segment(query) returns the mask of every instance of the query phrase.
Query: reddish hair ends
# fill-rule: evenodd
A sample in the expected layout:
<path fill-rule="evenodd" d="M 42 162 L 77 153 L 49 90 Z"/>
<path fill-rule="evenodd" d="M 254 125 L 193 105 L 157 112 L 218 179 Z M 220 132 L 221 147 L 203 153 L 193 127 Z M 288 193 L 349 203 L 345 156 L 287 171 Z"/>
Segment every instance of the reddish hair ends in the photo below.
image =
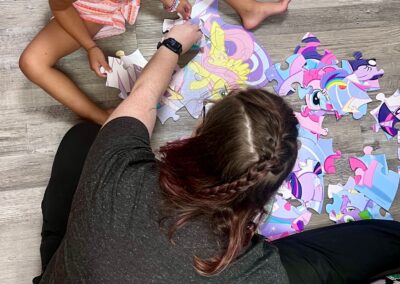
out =
<path fill-rule="evenodd" d="M 236 259 L 253 236 L 255 227 L 252 221 L 263 209 L 264 204 L 275 194 L 279 187 L 292 170 L 297 156 L 297 121 L 292 110 L 282 98 L 263 90 L 249 89 L 246 90 L 235 90 L 212 107 L 197 130 L 195 136 L 187 139 L 172 142 L 160 148 L 161 159 L 160 168 L 160 183 L 167 208 L 173 211 L 177 221 L 169 228 L 169 238 L 172 238 L 174 232 L 186 224 L 189 220 L 201 216 L 208 218 L 215 232 L 225 243 L 224 249 L 208 260 L 194 256 L 194 267 L 199 274 L 209 277 L 220 272 Z"/>

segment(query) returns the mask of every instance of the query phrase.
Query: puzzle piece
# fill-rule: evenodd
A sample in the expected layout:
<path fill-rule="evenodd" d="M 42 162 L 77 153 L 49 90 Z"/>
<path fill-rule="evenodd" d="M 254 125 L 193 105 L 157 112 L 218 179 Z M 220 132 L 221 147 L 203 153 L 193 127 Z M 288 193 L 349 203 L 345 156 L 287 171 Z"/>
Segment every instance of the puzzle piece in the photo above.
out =
<path fill-rule="evenodd" d="M 157 109 L 157 116 L 162 124 L 163 124 L 170 118 L 171 118 L 175 121 L 179 120 L 180 116 L 176 114 L 177 111 L 183 107 L 183 105 L 178 101 L 169 100 L 165 100 L 162 98 L 160 103 L 158 104 Z"/>
<path fill-rule="evenodd" d="M 348 71 L 349 74 L 352 74 L 348 78 L 354 82 L 359 88 L 365 91 L 371 91 L 380 89 L 379 80 L 384 74 L 384 70 L 377 67 L 377 62 L 375 58 L 367 59 L 363 59 L 361 51 L 356 51 L 353 55 L 355 59 L 353 60 L 342 60 L 342 68 Z"/>
<path fill-rule="evenodd" d="M 321 81 L 321 86 L 325 91 L 334 110 L 340 115 L 344 115 L 348 113 L 353 113 L 353 118 L 358 119 L 362 117 L 366 113 L 367 109 L 361 107 L 372 101 L 366 92 L 359 88 L 352 82 L 347 78 L 348 74 L 343 70 L 338 69 L 332 72 L 327 73 L 322 76 Z"/>
<path fill-rule="evenodd" d="M 322 128 L 322 125 L 324 117 L 325 116 L 313 115 L 309 108 L 305 108 L 301 113 L 295 112 L 294 113 L 299 123 L 302 128 L 306 129 L 314 134 L 316 134 L 319 139 L 320 134 L 321 135 L 325 135 L 324 136 L 328 134 L 328 129 L 326 128 Z"/>
<path fill-rule="evenodd" d="M 295 92 L 293 85 L 298 84 L 297 90 L 300 98 L 305 98 L 308 108 L 312 111 L 324 111 L 329 114 L 334 113 L 338 119 L 342 116 L 351 113 L 354 119 L 359 119 L 367 113 L 367 104 L 372 101 L 366 92 L 379 89 L 379 78 L 383 77 L 384 71 L 376 66 L 376 59 L 363 59 L 361 51 L 354 53 L 354 60 L 342 60 L 342 67 L 338 67 L 338 61 L 335 55 L 329 50 L 325 49 L 323 53 L 318 53 L 318 48 L 321 44 L 318 38 L 308 32 L 302 39 L 302 44 L 296 47 L 293 54 L 289 56 L 286 60 L 288 67 L 285 71 L 279 63 L 273 65 L 266 72 L 267 78 L 271 81 L 275 81 L 274 89 L 281 97 Z"/>
<path fill-rule="evenodd" d="M 389 170 L 387 164 L 386 159 L 384 154 L 376 155 L 371 155 L 371 147 L 365 147 L 364 150 L 365 155 L 362 157 L 349 157 L 350 168 L 355 172 L 355 177 L 354 177 L 356 184 L 355 188 L 369 198 L 375 202 L 386 210 L 389 210 L 394 199 L 395 198 L 399 183 L 399 174 Z"/>
<path fill-rule="evenodd" d="M 281 69 L 281 64 L 279 63 L 275 64 L 269 68 L 265 72 L 267 77 L 269 81 L 277 81 L 273 88 L 277 94 L 281 96 L 285 96 L 295 92 L 292 86 L 295 83 L 302 83 L 304 74 L 302 68 L 306 62 L 305 58 L 301 55 L 297 54 L 293 54 L 286 59 L 288 65 L 288 69 L 284 70 Z"/>
<path fill-rule="evenodd" d="M 310 33 L 308 33 L 302 38 L 302 43 L 306 45 L 302 47 L 302 46 L 298 45 L 295 49 L 293 54 L 299 54 L 303 55 L 305 59 L 310 60 L 316 60 L 317 62 L 321 62 L 327 65 L 332 65 L 337 64 L 337 59 L 330 50 L 326 49 L 324 50 L 324 54 L 320 54 L 317 50 L 320 45 L 321 45 L 319 39 L 314 35 Z"/>
<path fill-rule="evenodd" d="M 400 92 L 398 89 L 393 95 L 388 98 L 387 99 L 383 93 L 381 93 L 376 96 L 376 99 L 381 101 L 381 104 L 376 108 L 369 113 L 374 117 L 376 123 L 374 126 L 375 132 L 379 131 L 379 128 L 383 130 L 387 139 L 390 139 L 397 135 L 398 135 L 400 126 Z"/>
<path fill-rule="evenodd" d="M 169 86 L 168 90 L 160 106 L 163 111 L 161 121 L 163 122 L 170 117 L 176 118 L 176 109 L 168 106 L 168 101 L 179 97 L 179 103 L 172 102 L 176 107 L 183 106 L 194 118 L 198 118 L 201 113 L 204 99 L 210 99 L 217 100 L 222 98 L 230 89 L 245 86 L 262 87 L 266 85 L 268 81 L 264 71 L 270 67 L 271 60 L 265 50 L 255 40 L 253 35 L 241 26 L 227 24 L 218 16 L 218 1 L 203 0 L 205 1 L 197 1 L 192 10 L 192 21 L 201 23 L 201 27 L 206 39 L 206 43 L 195 57 L 184 67 L 173 75 L 173 84 Z"/>
<path fill-rule="evenodd" d="M 106 86 L 111 87 L 117 88 L 122 92 L 118 95 L 124 100 L 129 94 L 142 70 L 147 63 L 147 60 L 143 56 L 139 50 L 137 50 L 131 54 L 127 56 L 122 52 L 120 52 L 122 58 L 108 57 L 108 62 L 111 68 L 112 68 L 112 72 L 107 73 L 107 77 Z"/>
<path fill-rule="evenodd" d="M 308 224 L 311 218 L 312 214 L 302 205 L 297 207 L 293 206 L 279 195 L 276 195 L 271 214 L 265 217 L 261 222 L 257 230 L 259 234 L 263 235 L 271 240 L 282 238 L 289 235 L 303 231 L 305 226 Z"/>
<path fill-rule="evenodd" d="M 165 33 L 166 33 L 174 27 L 174 26 L 183 24 L 184 22 L 185 24 L 185 20 L 181 19 L 174 20 L 170 19 L 164 19 L 162 28 L 162 32 Z"/>
<path fill-rule="evenodd" d="M 198 19 L 202 18 L 203 19 L 207 19 L 208 16 L 213 15 L 217 15 L 218 13 L 218 1 L 212 0 L 197 0 L 193 6 L 192 8 L 191 17 L 193 19 Z"/>
<path fill-rule="evenodd" d="M 339 185 L 328 185 L 328 197 L 333 199 L 334 202 L 326 205 L 326 210 L 331 220 L 337 223 L 345 223 L 353 221 L 372 219 L 380 219 L 391 220 L 393 219 L 389 213 L 385 212 L 383 216 L 381 213 L 381 207 L 366 197 L 361 193 L 355 190 L 356 181 L 350 176 L 345 186 Z"/>
<path fill-rule="evenodd" d="M 279 189 L 278 193 L 282 194 L 284 199 L 297 199 L 306 207 L 315 210 L 316 212 L 321 213 L 323 204 L 324 194 L 324 190 L 323 175 L 320 163 L 313 160 L 308 160 L 304 162 L 297 160 L 295 165 L 296 165 L 292 172 Z"/>
<path fill-rule="evenodd" d="M 298 139 L 301 143 L 301 145 L 298 154 L 298 160 L 305 161 L 310 159 L 319 162 L 322 166 L 323 172 L 328 173 L 334 173 L 334 160 L 340 157 L 341 155 L 340 151 L 333 152 L 332 139 L 324 139 L 322 138 L 318 139 L 316 135 L 313 134 L 309 131 L 302 127 L 299 127 L 299 135 Z"/>

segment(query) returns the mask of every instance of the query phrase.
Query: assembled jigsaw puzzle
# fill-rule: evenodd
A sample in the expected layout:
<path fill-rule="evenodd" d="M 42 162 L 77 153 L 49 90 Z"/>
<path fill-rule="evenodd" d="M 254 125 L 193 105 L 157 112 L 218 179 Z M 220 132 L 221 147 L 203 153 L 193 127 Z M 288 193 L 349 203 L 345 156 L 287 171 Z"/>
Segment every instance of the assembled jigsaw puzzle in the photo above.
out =
<path fill-rule="evenodd" d="M 185 66 L 175 72 L 170 85 L 159 106 L 158 117 L 163 124 L 168 118 L 179 119 L 175 112 L 184 107 L 194 118 L 198 118 L 202 110 L 204 99 L 218 100 L 222 98 L 230 89 L 245 86 L 264 87 L 268 82 L 264 71 L 270 67 L 271 61 L 266 51 L 256 41 L 253 35 L 241 26 L 226 24 L 218 14 L 218 0 L 213 1 L 197 1 L 193 8 L 192 21 L 200 24 L 205 39 L 197 55 Z M 164 25 L 166 29 L 170 28 L 170 23 Z"/>

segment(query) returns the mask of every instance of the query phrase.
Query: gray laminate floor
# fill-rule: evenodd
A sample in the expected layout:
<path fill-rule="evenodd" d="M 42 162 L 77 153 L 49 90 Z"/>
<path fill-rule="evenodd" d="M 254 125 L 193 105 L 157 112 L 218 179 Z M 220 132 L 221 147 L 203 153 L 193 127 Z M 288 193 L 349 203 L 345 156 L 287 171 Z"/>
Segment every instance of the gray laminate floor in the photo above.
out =
<path fill-rule="evenodd" d="M 48 21 L 51 14 L 46 0 L 33 1 L 22 0 L 8 1 L 0 0 L 0 190 L 0 283 L 29 283 L 32 277 L 39 273 L 40 266 L 39 249 L 41 218 L 40 204 L 49 175 L 54 154 L 63 135 L 78 120 L 76 116 L 26 79 L 20 71 L 18 65 L 19 55 L 32 38 Z M 400 86 L 400 1 L 396 0 L 318 0 L 292 0 L 288 14 L 267 19 L 255 33 L 259 42 L 263 44 L 275 62 L 282 62 L 285 57 L 290 54 L 306 32 L 312 32 L 320 38 L 324 48 L 330 48 L 340 59 L 351 58 L 353 51 L 361 50 L 366 57 L 377 57 L 379 66 L 385 70 L 385 76 L 381 79 L 382 90 L 388 97 Z M 330 136 L 334 138 L 334 148 L 342 150 L 345 158 L 351 155 L 361 155 L 364 146 L 372 145 L 378 153 L 386 153 L 390 169 L 397 170 L 397 141 L 387 141 L 382 133 L 374 133 L 369 129 L 374 119 L 368 115 L 359 121 L 346 117 L 338 122 L 328 116 L 324 124 L 330 131 Z M 162 21 L 167 15 L 157 0 L 143 0 L 136 26 L 129 27 L 123 35 L 100 41 L 100 46 L 110 55 L 121 48 L 129 53 L 139 48 L 148 59 L 155 50 L 156 44 L 159 40 Z M 114 106 L 118 104 L 117 89 L 106 88 L 103 80 L 98 78 L 90 71 L 84 52 L 79 51 L 61 60 L 59 67 L 70 75 L 87 94 L 103 106 Z M 175 123 L 168 121 L 165 126 L 157 125 L 153 139 L 154 148 L 166 141 L 189 133 L 195 121 L 182 111 L 182 119 Z M 346 159 L 342 159 L 337 164 L 338 174 L 325 178 L 326 183 L 344 183 L 350 174 Z M 227 5 L 223 4 L 220 9 L 227 22 L 238 23 L 239 19 Z M 326 214 L 313 217 L 310 228 L 331 225 Z M 400 220 L 400 193 L 390 211 L 396 220 Z M 379 104 L 375 101 L 369 105 L 369 111 Z M 296 106 L 300 105 L 294 97 L 289 100 Z"/>

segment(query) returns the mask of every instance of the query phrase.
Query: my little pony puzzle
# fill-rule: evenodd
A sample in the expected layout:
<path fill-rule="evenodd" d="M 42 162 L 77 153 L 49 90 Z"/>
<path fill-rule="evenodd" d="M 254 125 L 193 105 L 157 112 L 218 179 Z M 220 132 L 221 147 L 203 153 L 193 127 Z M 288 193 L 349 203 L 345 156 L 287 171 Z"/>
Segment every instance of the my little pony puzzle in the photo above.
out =
<path fill-rule="evenodd" d="M 367 92 L 380 90 L 379 80 L 385 72 L 377 66 L 377 60 L 373 58 L 364 59 L 362 53 L 358 51 L 353 53 L 354 58 L 339 61 L 332 51 L 325 49 L 320 52 L 321 42 L 314 34 L 306 33 L 301 42 L 286 59 L 287 69 L 279 63 L 273 64 L 266 50 L 256 40 L 253 34 L 240 26 L 225 23 L 218 12 L 218 0 L 197 0 L 192 8 L 191 21 L 199 25 L 203 33 L 201 41 L 193 47 L 199 52 L 188 64 L 181 68 L 177 66 L 167 90 L 159 102 L 157 116 L 163 125 L 170 118 L 175 121 L 180 118 L 177 112 L 185 108 L 192 117 L 198 118 L 203 111 L 203 104 L 206 99 L 218 100 L 224 97 L 231 89 L 250 86 L 261 88 L 272 82 L 277 95 L 285 96 L 295 93 L 305 102 L 295 114 L 299 122 L 299 139 L 300 145 L 294 169 L 283 183 L 273 201 L 265 206 L 265 210 L 270 213 L 259 222 L 258 232 L 270 239 L 277 239 L 302 231 L 311 219 L 313 211 L 319 214 L 323 213 L 325 193 L 324 176 L 336 173 L 335 160 L 342 158 L 342 151 L 333 148 L 333 138 L 327 138 L 329 131 L 323 124 L 325 116 L 332 115 L 339 121 L 344 115 L 350 115 L 355 119 L 362 119 L 367 112 L 367 104 L 372 101 Z M 349 178 L 344 187 L 340 184 L 328 186 L 328 197 L 332 199 L 333 203 L 326 204 L 326 211 L 332 221 L 339 223 L 368 219 L 393 219 L 388 212 L 399 185 L 399 174 L 389 170 L 384 155 L 371 155 L 372 148 L 366 147 L 364 157 L 349 157 L 349 164 L 355 175 Z M 106 85 L 120 89 L 122 99 L 127 97 L 146 62 L 138 50 L 129 56 L 121 55 L 121 59 L 109 57 L 109 63 L 114 72 L 108 74 Z M 400 91 L 387 98 L 383 94 L 379 94 L 375 97 L 382 103 L 370 112 L 376 122 L 373 127 L 376 133 L 380 128 L 389 140 L 397 135 L 400 144 Z M 161 30 L 165 33 L 175 25 L 185 23 L 182 19 L 165 21 Z"/>

